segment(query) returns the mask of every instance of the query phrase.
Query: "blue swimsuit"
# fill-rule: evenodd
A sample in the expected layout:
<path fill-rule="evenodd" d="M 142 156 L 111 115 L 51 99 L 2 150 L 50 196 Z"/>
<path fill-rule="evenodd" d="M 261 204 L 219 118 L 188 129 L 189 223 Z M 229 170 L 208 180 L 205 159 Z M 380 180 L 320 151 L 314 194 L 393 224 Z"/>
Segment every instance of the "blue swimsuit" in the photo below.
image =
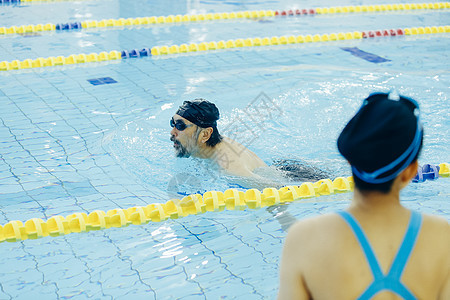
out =
<path fill-rule="evenodd" d="M 366 299 L 370 299 L 378 293 L 385 290 L 390 291 L 405 299 L 415 300 L 416 298 L 412 293 L 400 280 L 403 272 L 416 241 L 422 222 L 422 216 L 417 212 L 412 211 L 410 221 L 402 243 L 387 275 L 383 274 L 376 257 L 367 238 L 355 218 L 347 212 L 341 211 L 338 214 L 346 221 L 353 231 L 365 255 L 373 275 L 374 279 L 370 286 L 364 291 L 358 299 L 364 300 Z"/>

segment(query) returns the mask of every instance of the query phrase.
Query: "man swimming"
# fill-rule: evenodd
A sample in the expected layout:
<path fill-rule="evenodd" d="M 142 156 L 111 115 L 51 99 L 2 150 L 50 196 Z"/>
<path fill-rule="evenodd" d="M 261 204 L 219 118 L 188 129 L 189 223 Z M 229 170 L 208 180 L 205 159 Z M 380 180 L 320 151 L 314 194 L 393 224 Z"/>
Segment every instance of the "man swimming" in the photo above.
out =
<path fill-rule="evenodd" d="M 170 121 L 171 129 L 171 139 L 177 157 L 192 157 L 211 160 L 227 173 L 239 177 L 238 183 L 248 188 L 282 187 L 289 184 L 288 179 L 299 181 L 307 181 L 323 179 L 328 177 L 326 173 L 316 168 L 308 166 L 299 161 L 282 159 L 275 161 L 271 168 L 254 153 L 238 142 L 219 134 L 217 127 L 217 121 L 220 116 L 219 111 L 213 103 L 203 99 L 196 99 L 192 101 L 184 101 Z M 275 205 L 267 209 L 280 223 L 281 227 L 285 231 L 297 220 L 286 211 L 287 207 L 282 205 Z"/>
<path fill-rule="evenodd" d="M 173 146 L 177 157 L 192 157 L 211 160 L 226 172 L 232 175 L 243 177 L 255 177 L 254 170 L 261 167 L 267 167 L 267 164 L 263 161 L 254 153 L 241 144 L 220 134 L 217 128 L 217 121 L 220 116 L 219 111 L 213 103 L 203 99 L 196 99 L 192 101 L 184 101 L 170 121 L 171 128 L 172 127 L 170 140 L 174 143 Z"/>

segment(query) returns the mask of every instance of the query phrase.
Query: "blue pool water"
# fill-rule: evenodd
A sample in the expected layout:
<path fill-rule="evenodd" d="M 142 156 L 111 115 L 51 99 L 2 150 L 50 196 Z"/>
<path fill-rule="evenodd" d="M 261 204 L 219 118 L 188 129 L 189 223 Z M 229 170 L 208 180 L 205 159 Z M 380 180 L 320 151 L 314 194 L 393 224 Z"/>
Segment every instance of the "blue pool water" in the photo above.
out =
<path fill-rule="evenodd" d="M 181 101 L 201 97 L 214 101 L 221 111 L 220 130 L 236 126 L 241 134 L 234 136 L 269 163 L 286 158 L 304 160 L 336 176 L 349 176 L 347 163 L 337 153 L 335 139 L 345 123 L 359 107 L 363 98 L 372 92 L 395 89 L 420 101 L 425 129 L 425 147 L 419 163 L 450 163 L 449 46 L 448 33 L 278 47 L 266 47 L 173 56 L 0 72 L 0 225 L 12 220 L 47 219 L 52 216 L 161 203 L 184 193 L 214 190 L 224 191 L 235 184 L 200 161 L 174 158 L 169 137 L 169 120 Z M 280 224 L 268 211 L 261 209 L 212 213 L 144 225 L 0 244 L 0 299 L 229 299 L 274 299 L 278 285 L 278 262 L 285 233 Z M 76 54 L 238 38 L 359 31 L 424 26 L 448 26 L 449 10 L 300 17 L 259 21 L 248 20 L 133 27 L 125 29 L 98 29 L 63 32 L 45 32 L 35 36 L 0 35 L 0 61 Z M 46 23 L 61 23 L 101 19 L 250 10 L 306 8 L 336 5 L 331 1 L 233 1 L 86 1 L 0 5 L 0 26 Z M 409 185 L 402 195 L 404 205 L 422 212 L 438 214 L 449 220 L 449 178 Z M 286 210 L 298 219 L 342 209 L 348 205 L 352 194 L 339 194 L 291 203 Z M 247 115 L 264 99 L 269 100 L 274 109 L 258 124 Z M 388 60 L 381 63 L 370 62 L 343 49 L 354 47 Z M 340 1 L 339 5 L 381 4 L 393 1 Z M 99 78 L 112 78 L 105 84 L 100 84 Z M 178 184 L 185 178 L 191 178 L 186 184 Z"/>

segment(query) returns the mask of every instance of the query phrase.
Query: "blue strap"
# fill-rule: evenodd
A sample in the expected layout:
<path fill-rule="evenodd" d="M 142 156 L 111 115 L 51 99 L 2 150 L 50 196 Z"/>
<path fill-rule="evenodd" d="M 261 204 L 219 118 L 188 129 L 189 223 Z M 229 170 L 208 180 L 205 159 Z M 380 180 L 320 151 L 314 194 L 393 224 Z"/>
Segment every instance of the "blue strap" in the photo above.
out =
<path fill-rule="evenodd" d="M 386 276 L 384 276 L 378 262 L 367 238 L 355 218 L 347 212 L 341 211 L 337 213 L 342 216 L 349 225 L 355 234 L 363 250 L 374 277 L 374 281 L 370 285 L 358 299 L 370 299 L 379 292 L 386 290 L 392 291 L 404 299 L 415 300 L 416 298 L 406 286 L 400 280 L 407 262 L 414 247 L 421 227 L 422 220 L 422 216 L 417 212 L 412 211 L 410 220 L 407 231 L 389 272 Z"/>
<path fill-rule="evenodd" d="M 370 299 L 380 292 L 386 290 L 390 291 L 396 294 L 403 299 L 408 300 L 418 300 L 407 287 L 398 280 L 391 280 L 387 277 L 383 277 L 385 278 L 373 282 L 358 298 L 358 300 L 366 300 Z"/>
<path fill-rule="evenodd" d="M 383 273 L 379 265 L 375 255 L 371 247 L 367 238 L 362 229 L 358 223 L 350 213 L 343 211 L 339 211 L 338 214 L 342 216 L 349 225 L 353 231 L 359 243 L 362 248 L 374 277 L 374 281 L 380 279 L 384 277 Z"/>
<path fill-rule="evenodd" d="M 421 227 L 422 220 L 422 216 L 418 212 L 412 211 L 410 220 L 407 231 L 404 238 L 400 248 L 392 264 L 391 268 L 387 277 L 394 279 L 400 280 L 404 270 L 406 264 L 415 245 L 417 239 L 418 233 Z"/>

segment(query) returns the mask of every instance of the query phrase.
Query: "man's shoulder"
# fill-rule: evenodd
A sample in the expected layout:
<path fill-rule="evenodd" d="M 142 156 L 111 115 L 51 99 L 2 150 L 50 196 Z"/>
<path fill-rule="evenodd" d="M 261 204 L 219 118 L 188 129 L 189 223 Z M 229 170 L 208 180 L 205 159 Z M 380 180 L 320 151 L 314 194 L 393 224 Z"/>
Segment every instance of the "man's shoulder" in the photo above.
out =
<path fill-rule="evenodd" d="M 247 148 L 241 144 L 233 140 L 228 138 L 223 138 L 225 139 L 221 142 L 217 152 L 217 159 L 220 166 L 225 169 L 230 171 L 235 174 L 243 176 L 252 176 L 252 173 L 255 168 L 266 166 L 266 165 L 257 155 Z"/>
<path fill-rule="evenodd" d="M 223 137 L 223 139 L 220 143 L 226 147 L 222 147 L 228 151 L 232 150 L 235 153 L 233 154 L 238 154 L 238 153 L 243 151 L 247 149 L 247 148 L 240 143 L 234 140 L 227 137 Z"/>

